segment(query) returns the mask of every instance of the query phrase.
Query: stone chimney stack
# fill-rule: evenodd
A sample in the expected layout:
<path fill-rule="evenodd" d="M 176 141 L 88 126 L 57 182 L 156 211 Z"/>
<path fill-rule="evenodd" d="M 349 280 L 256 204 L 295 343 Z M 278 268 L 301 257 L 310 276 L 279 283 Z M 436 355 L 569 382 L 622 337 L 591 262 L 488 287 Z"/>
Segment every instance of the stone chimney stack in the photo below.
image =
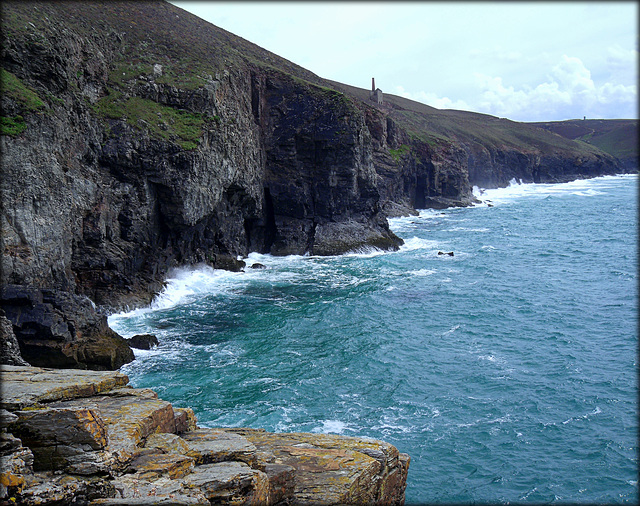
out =
<path fill-rule="evenodd" d="M 375 92 L 375 78 L 372 77 L 372 86 L 371 91 L 374 92 Z"/>

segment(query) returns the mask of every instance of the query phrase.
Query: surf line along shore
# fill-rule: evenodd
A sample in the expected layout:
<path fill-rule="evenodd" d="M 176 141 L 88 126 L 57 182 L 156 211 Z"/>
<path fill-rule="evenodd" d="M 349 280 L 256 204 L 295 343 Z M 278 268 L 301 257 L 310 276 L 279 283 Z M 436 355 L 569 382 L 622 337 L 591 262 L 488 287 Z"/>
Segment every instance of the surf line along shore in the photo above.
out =
<path fill-rule="evenodd" d="M 0 418 L 2 427 L 1 436 L 0 504 L 54 504 L 71 502 L 94 505 L 167 504 L 191 505 L 228 504 L 403 504 L 410 458 L 388 443 L 374 439 L 310 433 L 271 433 L 261 429 L 237 428 L 201 428 L 191 408 L 178 408 L 159 398 L 153 390 L 132 388 L 127 376 L 117 371 L 94 371 L 1 365 L 2 395 Z"/>

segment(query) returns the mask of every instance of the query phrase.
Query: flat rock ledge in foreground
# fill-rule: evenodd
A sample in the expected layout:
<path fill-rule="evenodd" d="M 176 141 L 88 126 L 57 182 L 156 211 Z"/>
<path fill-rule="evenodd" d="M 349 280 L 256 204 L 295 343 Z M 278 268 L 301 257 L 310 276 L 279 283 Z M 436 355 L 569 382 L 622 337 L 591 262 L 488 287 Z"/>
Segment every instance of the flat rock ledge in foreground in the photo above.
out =
<path fill-rule="evenodd" d="M 0 367 L 2 383 L 0 450 L 0 504 L 46 505 L 50 504 L 130 505 L 153 504 L 189 505 L 229 504 L 403 504 L 410 458 L 391 445 L 378 440 L 325 434 L 291 433 L 270 433 L 260 429 L 199 428 L 192 409 L 175 408 L 150 389 L 132 389 L 125 374 L 111 371 L 62 370 L 4 365 Z"/>

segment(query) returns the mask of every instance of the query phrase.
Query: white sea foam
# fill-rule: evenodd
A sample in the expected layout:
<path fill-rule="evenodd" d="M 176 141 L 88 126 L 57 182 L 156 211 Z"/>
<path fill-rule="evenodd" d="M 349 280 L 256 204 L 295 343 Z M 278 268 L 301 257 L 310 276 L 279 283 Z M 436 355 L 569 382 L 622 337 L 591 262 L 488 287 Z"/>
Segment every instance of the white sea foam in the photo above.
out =
<path fill-rule="evenodd" d="M 354 251 L 349 252 L 343 255 L 347 257 L 366 258 L 370 258 L 386 254 L 387 252 L 378 248 L 371 246 L 362 247 Z"/>
<path fill-rule="evenodd" d="M 508 187 L 493 189 L 483 189 L 476 187 L 473 188 L 473 194 L 483 203 L 478 205 L 485 206 L 489 204 L 493 205 L 497 205 L 512 201 L 523 197 L 546 198 L 553 195 L 575 195 L 588 197 L 606 194 L 606 189 L 612 180 L 622 177 L 628 177 L 637 178 L 637 175 L 632 175 L 610 176 L 605 176 L 588 179 L 581 179 L 565 183 L 523 183 L 512 178 Z"/>
<path fill-rule="evenodd" d="M 345 431 L 350 430 L 346 423 L 338 420 L 322 420 L 322 427 L 317 427 L 311 430 L 316 433 L 330 434 L 328 433 L 339 434 L 343 434 Z"/>
<path fill-rule="evenodd" d="M 158 349 L 159 348 L 155 347 L 153 349 L 147 350 L 132 348 L 132 350 L 136 359 L 141 359 L 143 360 L 158 354 Z"/>
<path fill-rule="evenodd" d="M 164 288 L 154 299 L 149 306 L 110 315 L 108 321 L 110 327 L 123 335 L 128 335 L 119 323 L 126 320 L 130 323 L 132 318 L 141 317 L 150 312 L 168 309 L 184 304 L 188 304 L 203 296 L 227 293 L 242 286 L 255 279 L 261 279 L 278 282 L 294 282 L 307 274 L 297 271 L 301 266 L 303 262 L 307 262 L 314 257 L 295 255 L 279 257 L 256 253 L 252 253 L 244 260 L 247 266 L 243 272 L 233 272 L 220 269 L 216 269 L 204 264 L 173 269 L 166 280 Z M 251 266 L 257 263 L 264 265 L 267 269 L 252 269 Z"/>
<path fill-rule="evenodd" d="M 527 500 L 530 495 L 534 493 L 538 490 L 537 487 L 533 487 L 532 489 L 522 496 L 521 496 L 519 500 L 522 501 Z"/>
<path fill-rule="evenodd" d="M 445 230 L 447 231 L 454 232 L 478 232 L 483 233 L 490 232 L 490 229 L 486 228 L 487 227 L 475 228 L 461 227 L 457 226 L 459 227 L 453 227 L 449 229 Z"/>
<path fill-rule="evenodd" d="M 453 333 L 460 328 L 460 325 L 458 324 L 445 331 L 442 335 L 444 336 L 449 335 Z"/>
<path fill-rule="evenodd" d="M 206 294 L 212 294 L 221 292 L 229 289 L 230 287 L 242 274 L 212 268 L 205 265 L 189 268 L 184 268 L 175 270 L 170 278 L 166 280 L 166 284 L 165 288 L 155 299 L 151 305 L 151 309 L 165 309 L 173 307 L 187 301 L 192 301 L 195 295 L 197 297 Z"/>
<path fill-rule="evenodd" d="M 413 270 L 408 272 L 410 275 L 418 277 L 428 276 L 436 273 L 436 271 L 435 270 L 427 269 L 420 269 L 416 270 Z"/>
<path fill-rule="evenodd" d="M 209 357 L 209 363 L 210 367 L 215 369 L 227 367 L 235 364 L 239 361 L 240 355 L 240 350 L 236 349 L 230 349 L 228 346 L 227 348 L 220 350 L 215 354 Z"/>
<path fill-rule="evenodd" d="M 562 422 L 563 426 L 564 425 L 568 424 L 574 421 L 583 420 L 587 420 L 592 415 L 596 415 L 602 413 L 602 411 L 597 405 L 591 412 L 580 416 L 572 417 Z"/>
<path fill-rule="evenodd" d="M 414 237 L 407 239 L 404 244 L 400 247 L 400 251 L 413 251 L 423 249 L 436 249 L 439 247 L 437 241 L 430 240 L 421 238 L 414 236 Z"/>
<path fill-rule="evenodd" d="M 143 315 L 151 311 L 166 309 L 191 301 L 199 296 L 223 292 L 242 281 L 243 273 L 237 273 L 216 269 L 206 265 L 196 265 L 198 266 L 180 268 L 172 270 L 166 280 L 164 289 L 159 293 L 148 307 L 140 308 L 131 311 L 110 315 L 108 321 L 111 327 L 117 326 L 120 320 Z"/>
<path fill-rule="evenodd" d="M 584 196 L 592 196 L 603 195 L 607 194 L 604 192 L 592 189 L 588 189 L 584 191 L 578 191 L 572 192 L 573 195 Z"/>

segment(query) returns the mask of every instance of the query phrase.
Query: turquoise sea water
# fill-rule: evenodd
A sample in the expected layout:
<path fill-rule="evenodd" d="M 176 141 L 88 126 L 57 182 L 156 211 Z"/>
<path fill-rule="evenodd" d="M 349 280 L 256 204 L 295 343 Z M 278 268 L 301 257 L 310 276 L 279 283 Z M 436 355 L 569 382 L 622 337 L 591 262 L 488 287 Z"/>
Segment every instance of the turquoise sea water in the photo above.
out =
<path fill-rule="evenodd" d="M 561 184 L 528 184 L 484 192 L 479 198 L 492 201 L 474 207 L 421 212 L 419 216 L 391 220 L 392 229 L 406 242 L 399 252 L 368 252 L 337 257 L 275 257 L 252 254 L 246 263 L 261 262 L 267 269 L 232 273 L 201 267 L 176 271 L 151 307 L 109 317 L 110 326 L 125 336 L 149 332 L 156 334 L 161 345 L 152 351 L 136 351 L 136 360 L 122 368 L 135 387 L 151 387 L 175 405 L 193 407 L 202 426 L 250 426 L 275 431 L 327 432 L 384 439 L 411 456 L 406 503 L 507 502 L 610 503 L 638 501 L 638 381 L 637 176 L 618 176 Z"/>

